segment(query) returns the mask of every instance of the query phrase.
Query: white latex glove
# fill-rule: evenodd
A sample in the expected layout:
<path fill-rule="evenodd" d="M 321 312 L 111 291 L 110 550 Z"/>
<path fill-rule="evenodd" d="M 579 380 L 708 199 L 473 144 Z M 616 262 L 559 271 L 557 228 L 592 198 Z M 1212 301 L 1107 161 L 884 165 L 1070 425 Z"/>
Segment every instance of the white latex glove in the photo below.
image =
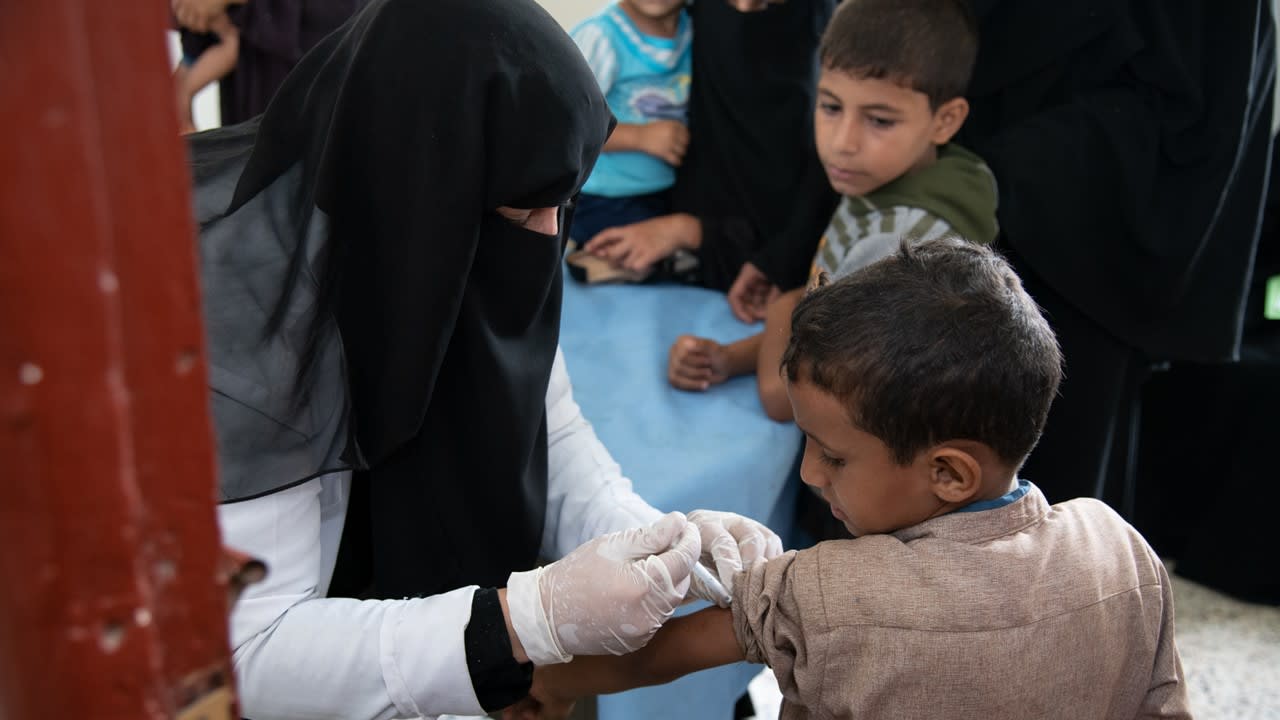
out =
<path fill-rule="evenodd" d="M 669 513 L 651 526 L 631 529 L 596 538 L 548 566 L 521 573 L 512 573 L 508 580 L 507 598 L 512 624 L 530 660 L 539 665 L 567 662 L 575 655 L 627 654 L 644 646 L 683 601 L 688 591 L 692 569 L 698 561 L 701 545 L 698 530 L 680 513 Z"/>
<path fill-rule="evenodd" d="M 729 593 L 733 592 L 733 580 L 735 574 L 759 562 L 781 555 L 783 550 L 781 539 L 766 526 L 752 519 L 733 513 L 708 510 L 695 510 L 688 515 L 689 523 L 698 526 L 702 545 L 701 563 L 710 569 Z M 690 587 L 690 597 L 710 601 L 723 607 L 727 605 L 695 575 Z"/>

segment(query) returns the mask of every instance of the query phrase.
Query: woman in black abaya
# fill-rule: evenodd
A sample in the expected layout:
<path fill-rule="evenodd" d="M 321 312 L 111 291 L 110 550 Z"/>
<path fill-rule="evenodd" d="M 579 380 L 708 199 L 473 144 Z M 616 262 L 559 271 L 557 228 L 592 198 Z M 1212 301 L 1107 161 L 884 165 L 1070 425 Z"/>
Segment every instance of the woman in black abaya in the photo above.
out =
<path fill-rule="evenodd" d="M 576 409 L 557 350 L 562 240 L 567 211 L 610 130 L 611 118 L 585 62 L 562 30 L 531 0 L 376 0 L 302 59 L 260 120 L 191 138 L 221 491 L 224 541 L 267 560 L 273 574 L 243 597 L 231 621 L 244 713 L 255 718 L 331 716 L 349 718 L 478 713 L 507 705 L 527 692 L 532 663 L 560 662 L 575 654 L 618 653 L 641 647 L 688 593 L 709 598 L 707 585 L 689 580 L 702 546 L 715 554 L 724 578 L 740 563 L 781 551 L 775 535 L 753 521 L 720 512 L 662 516 L 635 494 Z M 536 570 L 538 555 L 566 557 Z M 342 593 L 387 601 L 340 599 Z"/>

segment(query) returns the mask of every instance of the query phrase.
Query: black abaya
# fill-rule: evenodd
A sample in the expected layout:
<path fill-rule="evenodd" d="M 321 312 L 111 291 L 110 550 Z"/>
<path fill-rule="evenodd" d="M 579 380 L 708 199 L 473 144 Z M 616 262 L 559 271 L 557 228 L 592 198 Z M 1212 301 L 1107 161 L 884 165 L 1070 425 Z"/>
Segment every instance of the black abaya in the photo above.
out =
<path fill-rule="evenodd" d="M 819 161 L 814 144 L 812 116 L 816 98 L 817 46 L 835 5 L 834 0 L 791 0 L 758 13 L 741 13 L 722 0 L 707 0 L 690 6 L 695 29 L 689 118 L 691 142 L 673 189 L 673 209 L 693 214 L 701 220 L 703 241 L 699 252 L 701 283 L 715 289 L 728 290 L 745 261 L 754 262 L 775 284 L 796 288 L 805 280 L 814 252 L 837 201 Z"/>
<path fill-rule="evenodd" d="M 1081 495 L 1125 496 L 1130 417 L 1150 363 L 1169 360 L 1224 361 L 1238 354 L 1244 299 L 1254 253 L 1269 154 L 1271 97 L 1275 59 L 1269 5 L 1260 1 L 1220 4 L 1142 0 L 1061 3 L 1051 0 L 979 0 L 981 46 L 969 95 L 972 111 L 959 140 L 984 158 L 1000 182 L 1000 239 L 1058 331 L 1066 363 L 1062 394 L 1052 409 L 1042 442 L 1029 459 L 1025 473 L 1054 501 Z"/>

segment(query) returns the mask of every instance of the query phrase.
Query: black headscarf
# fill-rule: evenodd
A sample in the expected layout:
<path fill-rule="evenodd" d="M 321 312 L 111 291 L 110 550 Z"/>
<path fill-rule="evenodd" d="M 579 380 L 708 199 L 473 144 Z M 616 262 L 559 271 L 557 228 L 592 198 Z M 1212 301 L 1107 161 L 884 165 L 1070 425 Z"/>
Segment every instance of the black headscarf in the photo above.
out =
<path fill-rule="evenodd" d="M 193 142 L 200 205 L 201 177 L 239 158 L 243 168 L 232 190 L 209 180 L 206 198 L 229 196 L 228 210 L 202 226 L 202 240 L 218 222 L 271 228 L 289 260 L 268 321 L 269 336 L 290 338 L 295 353 L 289 413 L 322 395 L 336 326 L 348 381 L 351 431 L 343 460 L 369 471 L 357 476 L 355 492 L 369 492 L 367 518 L 356 501 L 348 515 L 349 528 L 371 530 L 377 594 L 389 596 L 424 594 L 470 582 L 492 585 L 535 561 L 541 535 L 546 492 L 545 394 L 559 334 L 561 239 L 520 228 L 492 212 L 500 206 L 528 209 L 563 205 L 579 191 L 611 129 L 612 117 L 581 54 L 552 18 L 531 0 L 375 0 L 300 61 L 258 123 L 209 134 Z M 275 477 L 269 483 L 285 486 L 298 478 Z"/>

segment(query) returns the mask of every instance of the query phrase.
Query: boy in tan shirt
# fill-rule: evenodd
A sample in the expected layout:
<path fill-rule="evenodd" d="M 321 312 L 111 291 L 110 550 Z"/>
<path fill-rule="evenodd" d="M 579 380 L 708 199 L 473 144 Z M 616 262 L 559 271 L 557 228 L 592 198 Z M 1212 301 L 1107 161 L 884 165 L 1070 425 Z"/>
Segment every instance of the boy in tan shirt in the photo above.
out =
<path fill-rule="evenodd" d="M 1061 376 L 1061 356 L 1052 331 L 1008 264 L 989 248 L 948 237 L 917 243 L 904 242 L 896 254 L 809 293 L 795 309 L 781 368 L 797 423 L 808 437 L 800 473 L 856 538 L 831 541 L 763 563 L 735 576 L 731 609 L 711 608 L 670 621 L 646 648 L 633 654 L 537 668 L 530 702 L 513 716 L 561 717 L 574 697 L 664 682 L 700 669 L 742 660 L 770 664 L 785 697 L 782 718 L 1190 718 L 1174 635 L 1172 597 L 1166 570 L 1144 539 L 1105 504 L 1086 498 L 1049 506 L 1038 488 L 1015 474 L 1038 439 Z"/>

